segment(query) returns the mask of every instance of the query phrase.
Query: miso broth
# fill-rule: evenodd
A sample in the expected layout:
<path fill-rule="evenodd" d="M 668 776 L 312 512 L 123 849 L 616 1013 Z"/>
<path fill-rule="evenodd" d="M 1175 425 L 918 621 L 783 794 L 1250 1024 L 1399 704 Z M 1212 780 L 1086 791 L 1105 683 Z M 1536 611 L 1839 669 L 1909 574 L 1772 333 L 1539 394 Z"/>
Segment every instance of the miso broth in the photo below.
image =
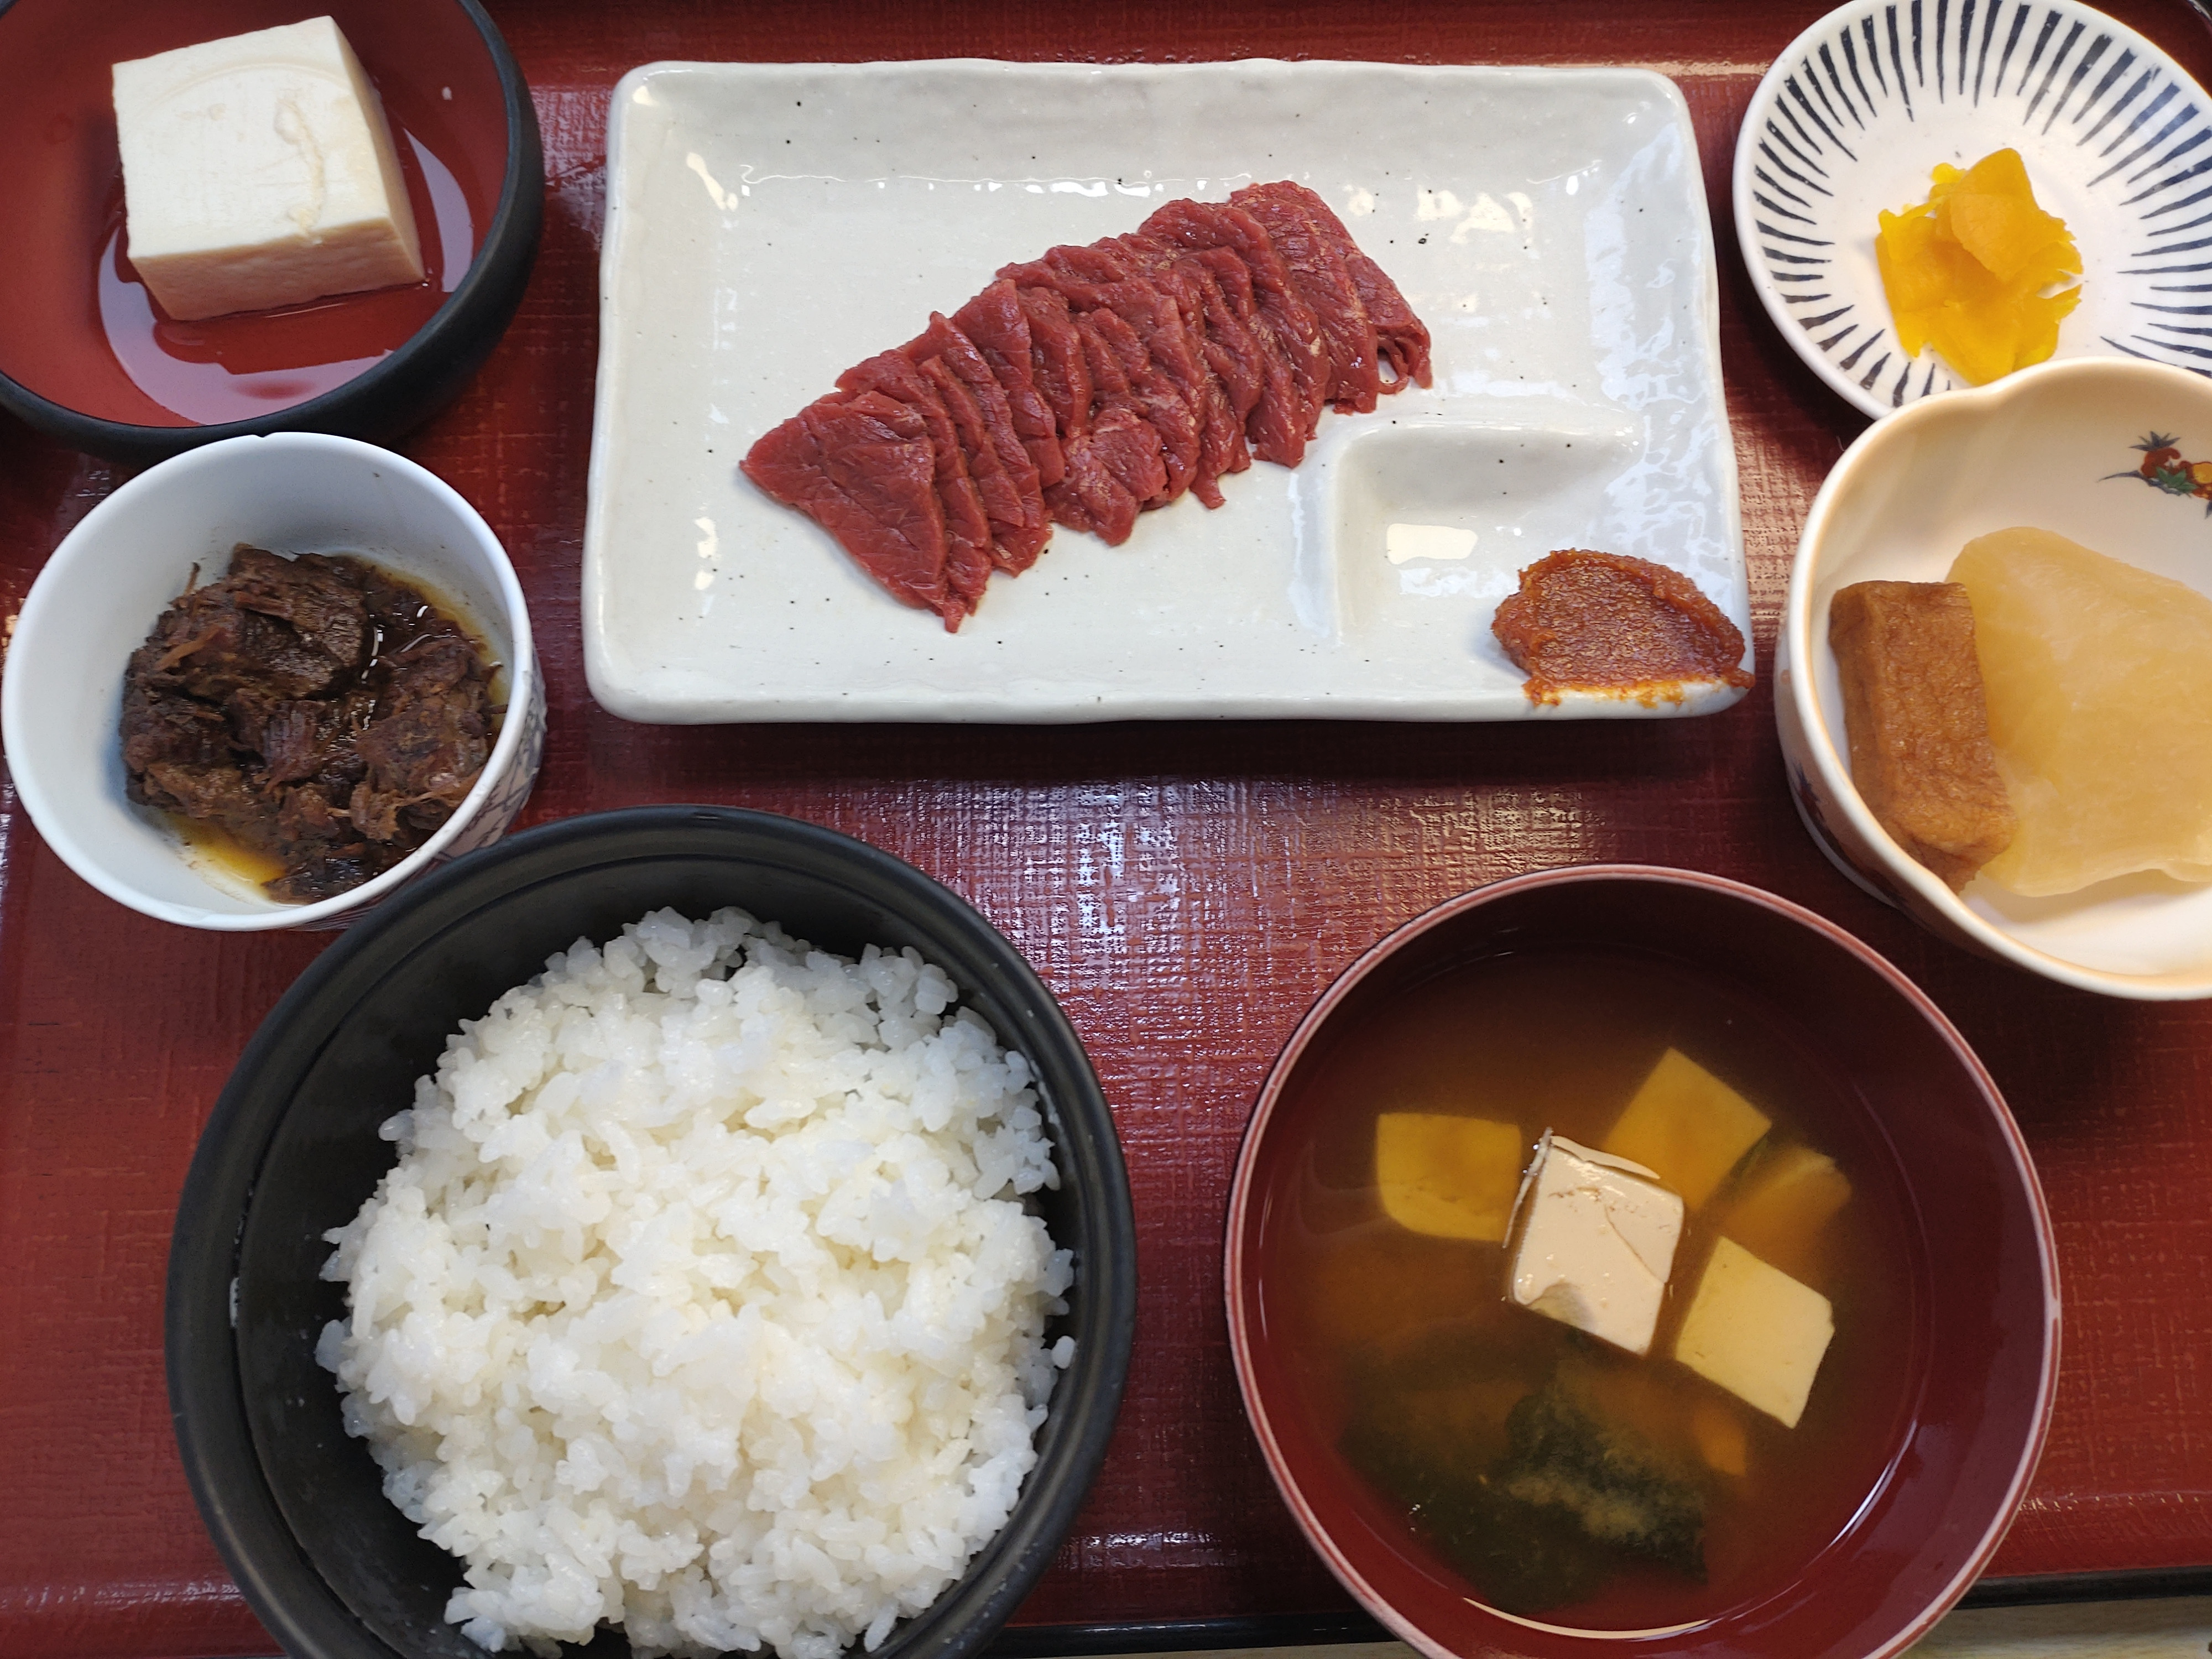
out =
<path fill-rule="evenodd" d="M 1351 1025 L 1323 1054 L 1291 1107 L 1304 1152 L 1267 1222 L 1261 1295 L 1269 1328 L 1292 1333 L 1297 1397 L 1315 1441 L 1335 1448 L 1368 1522 L 1423 1572 L 1504 1612 L 1588 1630 L 1650 1630 L 1696 1624 L 1775 1589 L 1850 1524 L 1902 1446 L 1921 1361 L 1904 1193 L 1887 1146 L 1847 1087 L 1765 1006 L 1725 980 L 1666 959 L 1608 950 L 1565 948 L 1471 961 L 1439 975 Z M 1376 1182 L 1376 1118 L 1385 1111 L 1463 1115 L 1517 1126 L 1523 1164 L 1547 1129 L 1595 1148 L 1668 1048 L 1684 1053 L 1755 1104 L 1771 1126 L 1705 1200 L 1687 1208 L 1650 1352 L 1639 1358 L 1506 1298 L 1510 1244 L 1416 1233 L 1385 1215 Z M 1793 1428 L 1674 1359 L 1674 1340 L 1717 1241 L 1741 1220 L 1744 1245 L 1830 1302 L 1834 1330 Z M 1767 1172 L 1807 1159 L 1806 1149 L 1828 1158 L 1850 1184 L 1848 1202 L 1807 1226 L 1745 1201 Z"/>

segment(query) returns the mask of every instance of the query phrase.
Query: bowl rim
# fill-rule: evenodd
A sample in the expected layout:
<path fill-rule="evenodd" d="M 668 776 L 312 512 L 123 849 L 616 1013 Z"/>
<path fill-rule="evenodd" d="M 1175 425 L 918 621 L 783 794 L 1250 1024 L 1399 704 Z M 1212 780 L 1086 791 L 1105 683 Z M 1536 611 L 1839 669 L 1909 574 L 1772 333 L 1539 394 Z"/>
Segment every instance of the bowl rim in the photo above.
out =
<path fill-rule="evenodd" d="M 329 898 L 270 910 L 226 911 L 159 900 L 116 877 L 78 836 L 37 769 L 26 723 L 33 719 L 20 673 L 0 678 L 0 739 L 21 803 L 46 843 L 76 874 L 109 898 L 160 921 L 218 932 L 248 933 L 311 927 L 375 903 L 449 856 L 447 851 L 501 788 L 532 724 L 528 714 L 543 690 L 528 609 L 518 575 L 498 537 L 469 501 L 437 475 L 406 457 L 357 439 L 312 432 L 283 432 L 228 438 L 181 453 L 125 482 L 93 507 L 47 558 L 19 611 L 10 656 L 39 631 L 48 612 L 68 605 L 72 579 L 101 556 L 100 538 L 109 521 L 189 471 L 226 465 L 250 445 L 254 454 L 323 453 L 389 471 L 408 480 L 446 510 L 488 562 L 509 641 L 507 710 L 483 770 L 459 806 L 415 853 L 366 883 Z"/>
<path fill-rule="evenodd" d="M 163 1316 L 165 1380 L 178 1451 L 200 1516 L 251 1608 L 291 1655 L 392 1651 L 350 1608 L 296 1544 L 267 1480 L 243 1399 L 236 1334 L 237 1266 L 256 1188 L 291 1097 L 252 1088 L 258 1072 L 301 1075 L 328 1042 L 302 1036 L 297 1018 L 318 1000 L 350 1001 L 449 927 L 434 918 L 441 899 L 475 888 L 489 896 L 521 893 L 595 862 L 544 870 L 574 843 L 617 843 L 625 836 L 687 830 L 703 845 L 680 856 L 712 856 L 714 842 L 754 861 L 769 861 L 768 850 L 726 846 L 737 837 L 764 838 L 788 860 L 833 857 L 961 932 L 995 944 L 996 968 L 1025 1001 L 1023 1031 L 998 1035 L 1028 1054 L 1046 1043 L 1073 1060 L 1066 1088 L 1053 1099 L 1066 1135 L 1088 1138 L 1100 1188 L 1096 1223 L 1078 1245 L 1091 1342 L 1055 1385 L 1051 1410 L 1072 1419 L 1051 1492 L 1033 1485 L 1046 1466 L 1033 1467 L 1005 1527 L 981 1547 L 970 1564 L 1004 1558 L 1007 1571 L 988 1593 L 957 1579 L 925 1611 L 895 1628 L 886 1654 L 910 1622 L 951 1617 L 944 1639 L 921 1650 L 928 1659 L 969 1659 L 1012 1613 L 1047 1567 L 1094 1484 L 1115 1427 L 1135 1340 L 1138 1237 L 1124 1154 L 1109 1103 L 1073 1024 L 1025 955 L 965 899 L 933 875 L 868 842 L 803 819 L 750 809 L 700 804 L 634 806 L 553 820 L 447 864 L 341 937 L 294 981 L 251 1036 L 201 1133 L 181 1190 L 166 1271 Z"/>
<path fill-rule="evenodd" d="M 1983 1096 L 2031 1206 L 2042 1283 L 2045 1345 L 2029 1433 L 2001 1502 L 1960 1570 L 1911 1623 L 1863 1659 L 1890 1659 L 1924 1636 L 1972 1586 L 2003 1540 L 2040 1460 L 2054 1406 L 2062 1340 L 2057 1264 L 2049 1210 L 2024 1139 L 1990 1073 L 1941 1009 L 1894 964 L 1837 924 L 1803 906 L 1747 883 L 1692 869 L 1643 864 L 1610 863 L 1560 866 L 1501 878 L 1445 900 L 1395 927 L 1344 968 L 1301 1019 L 1269 1069 L 1239 1145 L 1227 1206 L 1222 1280 L 1232 1359 L 1245 1413 L 1275 1486 L 1310 1546 L 1354 1599 L 1392 1633 L 1428 1659 L 1466 1659 L 1398 1613 L 1370 1586 L 1330 1535 L 1290 1470 L 1260 1389 L 1253 1358 L 1254 1328 L 1246 1306 L 1257 1151 L 1291 1075 L 1328 1018 L 1373 970 L 1424 933 L 1498 900 L 1548 887 L 1628 880 L 1704 890 L 1754 906 L 1805 926 L 1869 968 L 1905 1000 L 1955 1057 Z M 1469 1599 L 1506 1628 L 1525 1623 Z M 1625 1639 L 1626 1633 L 1593 1632 L 1591 1643 Z"/>
<path fill-rule="evenodd" d="M 412 382 L 457 388 L 495 343 L 501 327 L 480 342 L 471 337 L 480 319 L 519 305 L 541 234 L 544 195 L 542 139 L 529 87 L 505 39 L 479 0 L 450 0 L 469 18 L 488 53 L 501 88 L 507 143 L 507 161 L 495 204 L 465 275 L 416 331 L 370 368 L 310 398 L 247 418 L 210 424 L 161 425 L 111 420 L 53 401 L 0 369 L 0 409 L 84 452 L 125 460 L 156 461 L 228 439 L 309 430 L 356 437 L 373 431 L 391 434 L 426 419 L 447 393 L 398 420 L 379 418 L 376 412 L 395 396 L 415 410 Z M 2 15 L 15 0 L 0 0 Z"/>
<path fill-rule="evenodd" d="M 2079 964 L 2025 943 L 1978 915 L 1941 879 L 1902 849 L 1869 809 L 1852 780 L 1847 757 L 1832 740 L 1819 702 L 1817 665 L 1828 647 L 1812 629 L 1818 547 L 1861 473 L 1881 465 L 1888 449 L 1916 442 L 1922 425 L 1987 413 L 2013 398 L 2037 396 L 2067 381 L 2112 376 L 2142 380 L 2203 403 L 2212 392 L 2203 375 L 2168 365 L 2123 356 L 2060 359 L 2028 367 L 1984 386 L 1962 388 L 1913 403 L 1870 424 L 1854 439 L 1825 477 L 1807 514 L 1793 560 L 1780 626 L 1778 657 L 1791 665 L 1787 696 L 1821 787 L 1864 843 L 1883 859 L 1885 874 L 1984 951 L 2044 977 L 2089 993 L 2143 1000 L 2189 1000 L 2212 997 L 2212 965 L 2189 974 L 2136 975 Z M 1887 904 L 1897 902 L 1847 867 L 1844 873 Z"/>

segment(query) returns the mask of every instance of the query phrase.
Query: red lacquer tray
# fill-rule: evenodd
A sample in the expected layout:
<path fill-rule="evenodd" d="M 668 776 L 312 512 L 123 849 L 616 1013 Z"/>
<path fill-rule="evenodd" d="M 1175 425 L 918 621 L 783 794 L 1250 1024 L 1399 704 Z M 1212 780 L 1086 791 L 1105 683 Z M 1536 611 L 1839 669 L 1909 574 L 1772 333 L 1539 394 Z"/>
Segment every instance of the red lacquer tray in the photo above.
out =
<path fill-rule="evenodd" d="M 1748 0 L 1638 3 L 1105 4 L 518 0 L 493 8 L 537 94 L 549 179 L 544 254 L 515 326 L 461 402 L 404 447 L 476 502 L 516 558 L 532 605 L 553 705 L 546 763 L 526 822 L 640 802 L 710 799 L 792 813 L 871 839 L 949 882 L 1015 939 L 1061 997 L 1097 1061 L 1127 1146 L 1143 1242 L 1139 1343 L 1119 1434 L 1088 1507 L 1019 1623 L 1141 1626 L 1231 1617 L 1323 1632 L 1350 1604 L 1302 1540 L 1267 1480 L 1242 1417 L 1225 1346 L 1218 1270 L 1226 1178 L 1267 1063 L 1311 1000 L 1364 946 L 1432 902 L 1489 879 L 1553 865 L 1618 858 L 1704 868 L 1778 890 L 1858 933 L 1929 990 L 1987 1060 L 2027 1131 L 2055 1213 L 2067 1304 L 2064 1369 L 2049 1449 L 1996 1574 L 2133 1574 L 2212 1564 L 2212 1005 L 2124 1004 L 2067 991 L 1941 945 L 1836 875 L 1804 836 L 1786 796 L 1765 679 L 1790 558 L 1811 494 L 1862 421 L 1804 369 L 1763 317 L 1735 253 L 1726 181 L 1738 119 L 1766 64 L 1823 7 Z M 1429 62 L 1643 64 L 1679 81 L 1698 125 L 1723 273 L 1723 354 L 1740 462 L 1761 686 L 1728 714 L 1680 722 L 1431 726 L 1182 724 L 1087 727 L 639 727 L 598 710 L 584 689 L 576 596 L 593 378 L 605 98 L 622 71 L 652 58 L 793 60 L 966 56 L 1104 60 L 1307 57 Z M 198 1128 L 250 1030 L 325 938 L 208 936 L 147 921 L 94 895 L 52 857 L 9 795 L 0 796 L 0 1653 L 148 1659 L 270 1651 L 199 1525 L 174 1455 L 161 1375 L 161 1283 L 174 1201 Z M 13 613 L 45 556 L 118 473 L 0 423 L 0 613 Z M 2212 36 L 2182 0 L 2112 7 L 2209 80 Z"/>

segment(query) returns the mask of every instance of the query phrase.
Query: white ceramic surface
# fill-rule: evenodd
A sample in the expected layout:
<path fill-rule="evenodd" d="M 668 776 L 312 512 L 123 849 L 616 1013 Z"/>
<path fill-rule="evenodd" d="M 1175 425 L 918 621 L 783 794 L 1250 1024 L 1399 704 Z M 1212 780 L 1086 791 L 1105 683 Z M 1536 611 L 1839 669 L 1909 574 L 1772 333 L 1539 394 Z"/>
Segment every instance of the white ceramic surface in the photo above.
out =
<path fill-rule="evenodd" d="M 87 514 L 49 558 L 25 600 L 7 656 L 0 704 L 8 763 L 21 801 L 46 842 L 84 879 L 119 902 L 167 921 L 216 930 L 244 931 L 337 926 L 424 871 L 501 835 L 527 796 L 543 750 L 544 702 L 524 596 L 503 549 L 473 507 L 434 474 L 398 455 L 349 438 L 295 434 L 223 440 L 161 463 L 122 485 Z M 127 799 L 118 725 L 127 659 L 199 567 L 204 580 L 222 572 L 240 542 L 281 552 L 358 553 L 416 580 L 458 605 L 505 668 L 507 713 L 483 775 L 454 815 L 410 858 L 349 893 L 307 905 L 283 904 L 190 854 L 164 820 Z"/>
<path fill-rule="evenodd" d="M 2118 358 L 2039 365 L 1985 387 L 1915 404 L 1863 433 L 1830 474 L 1808 514 L 1792 574 L 1775 669 L 1777 717 L 1794 799 L 1814 838 L 1847 875 L 1944 936 L 2083 989 L 2148 1000 L 2212 996 L 2212 890 L 2151 872 L 2104 882 L 2065 896 L 2025 899 L 1978 877 L 1958 895 L 1901 850 L 1877 824 L 1851 783 L 1839 685 L 1828 638 L 1828 604 L 1838 588 L 1864 580 L 1941 580 L 1967 540 L 2017 525 L 2045 529 L 2212 595 L 2212 520 L 2206 500 L 2163 491 L 2142 475 L 2140 443 L 2152 430 L 2175 437 L 2184 460 L 2212 459 L 2212 380 L 2166 366 Z"/>
<path fill-rule="evenodd" d="M 2207 360 L 2203 329 L 2212 313 L 2212 207 L 2203 145 L 2212 129 L 2204 92 L 2169 57 L 2135 32 L 2075 0 L 1852 0 L 1807 30 L 1780 56 L 1755 93 L 1739 134 L 1734 174 L 1735 217 L 1742 252 L 1765 308 L 1792 347 L 1836 392 L 1875 416 L 1963 386 L 1930 347 L 1910 360 L 1900 356 L 1874 250 L 1879 213 L 1924 201 L 1937 163 L 1965 167 L 2003 147 L 2021 152 L 2039 204 L 2066 221 L 2084 260 L 2083 299 L 2062 325 L 2056 358 L 2124 355 L 2197 368 Z"/>
<path fill-rule="evenodd" d="M 1685 573 L 1750 635 L 1734 460 L 1721 395 L 1714 259 L 1693 133 L 1675 87 L 1650 72 L 1271 63 L 1106 67 L 958 61 L 852 65 L 648 64 L 618 84 L 611 113 L 599 368 L 583 577 L 586 658 L 593 694 L 619 715 L 663 721 L 869 719 L 1049 720 L 1206 716 L 1486 719 L 1706 712 L 1741 696 L 1720 687 L 1677 705 L 1592 698 L 1536 708 L 1487 626 L 1520 568 L 1559 547 L 1585 546 L 1648 558 Z M 1367 417 L 1330 415 L 1295 473 L 1263 464 L 1222 481 L 1228 505 L 1210 514 L 1193 497 L 1145 516 L 1121 549 L 1061 529 L 1030 573 L 994 580 L 957 636 L 878 590 L 817 526 L 757 492 L 735 469 L 755 439 L 833 387 L 838 373 L 960 306 L 1006 264 L 1133 228 L 1162 202 L 1283 177 L 1311 185 L 1401 287 L 1435 335 L 1435 389 L 1407 391 Z M 1466 557 L 1389 559 L 1394 522 L 1474 532 Z"/>

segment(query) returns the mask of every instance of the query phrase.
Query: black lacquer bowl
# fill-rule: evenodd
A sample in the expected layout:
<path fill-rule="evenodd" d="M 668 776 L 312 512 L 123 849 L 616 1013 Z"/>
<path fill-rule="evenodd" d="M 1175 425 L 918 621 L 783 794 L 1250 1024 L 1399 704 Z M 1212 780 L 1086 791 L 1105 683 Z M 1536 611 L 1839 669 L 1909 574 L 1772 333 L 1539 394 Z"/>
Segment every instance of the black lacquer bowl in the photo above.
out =
<path fill-rule="evenodd" d="M 1133 1330 L 1135 1234 L 1124 1163 L 1105 1100 L 1078 1038 L 1049 992 L 1012 945 L 959 897 L 910 866 L 848 836 L 788 818 L 726 808 L 662 805 L 579 817 L 538 828 L 459 860 L 398 895 L 315 962 L 263 1022 L 220 1099 L 188 1173 L 172 1247 L 167 1304 L 167 1377 L 180 1453 L 205 1522 L 253 1610 L 292 1654 L 323 1659 L 482 1659 L 482 1651 L 441 1617 L 462 1564 L 422 1538 L 388 1500 L 366 1444 L 344 1434 L 336 1382 L 313 1358 L 319 1332 L 343 1312 L 342 1289 L 318 1276 L 331 1249 L 323 1235 L 352 1218 L 396 1156 L 377 1132 L 434 1063 L 449 1034 L 580 936 L 604 941 L 651 909 L 669 905 L 695 917 L 733 903 L 821 947 L 854 957 L 867 944 L 915 948 L 949 973 L 968 1006 L 1030 1061 L 1054 1142 L 1061 1186 L 1039 1195 L 1054 1240 L 1073 1251 L 1075 1280 L 1047 1339 L 1075 1338 L 1012 1518 L 932 1607 L 896 1628 L 877 1654 L 886 1659 L 963 1659 L 996 1632 L 1045 1568 L 1100 1467 L 1120 1403 Z M 626 1653 L 620 1634 L 602 1632 L 592 1651 Z"/>
<path fill-rule="evenodd" d="M 309 430 L 386 443 L 419 424 L 455 397 L 503 334 L 522 299 L 539 241 L 544 192 L 541 140 L 529 86 L 479 0 L 0 0 L 0 222 L 37 230 L 12 239 L 0 273 L 0 407 L 77 448 L 139 466 L 223 437 Z M 169 319 L 149 297 L 131 266 L 111 79 L 112 64 L 299 21 L 319 11 L 332 15 L 356 53 L 383 107 L 423 247 L 428 276 L 422 284 L 192 324 Z"/>

